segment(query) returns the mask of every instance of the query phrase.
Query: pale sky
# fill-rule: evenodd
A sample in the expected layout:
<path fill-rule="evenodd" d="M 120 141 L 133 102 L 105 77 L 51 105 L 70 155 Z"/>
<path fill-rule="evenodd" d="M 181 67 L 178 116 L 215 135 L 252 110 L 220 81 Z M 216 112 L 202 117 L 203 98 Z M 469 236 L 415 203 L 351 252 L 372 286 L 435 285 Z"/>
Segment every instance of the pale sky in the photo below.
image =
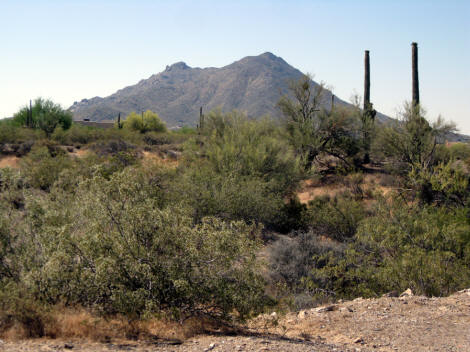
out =
<path fill-rule="evenodd" d="M 317 81 L 324 81 L 333 88 L 335 94 L 347 101 L 354 93 L 363 94 L 363 53 L 367 48 L 371 53 L 371 99 L 377 110 L 394 117 L 405 101 L 411 99 L 411 42 L 416 41 L 419 47 L 420 99 L 432 121 L 440 114 L 446 119 L 456 122 L 461 132 L 470 134 L 470 0 L 429 1 L 419 0 L 384 0 L 356 1 L 334 0 L 248 1 L 176 0 L 172 1 L 128 0 L 28 0 L 0 0 L 0 118 L 10 116 L 31 99 L 39 96 L 50 98 L 66 107 L 84 98 L 109 95 L 165 69 L 166 65 L 182 61 L 193 67 L 221 67 L 247 56 L 270 51 L 301 71 L 314 74 Z"/>

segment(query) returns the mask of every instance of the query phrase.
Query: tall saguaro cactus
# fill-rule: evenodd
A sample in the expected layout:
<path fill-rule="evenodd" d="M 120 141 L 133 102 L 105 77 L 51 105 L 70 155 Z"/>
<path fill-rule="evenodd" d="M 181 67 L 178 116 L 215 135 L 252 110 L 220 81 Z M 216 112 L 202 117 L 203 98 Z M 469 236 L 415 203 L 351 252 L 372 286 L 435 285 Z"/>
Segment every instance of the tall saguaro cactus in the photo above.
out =
<path fill-rule="evenodd" d="M 121 114 L 119 111 L 118 118 L 118 129 L 122 129 L 123 126 L 121 122 Z"/>
<path fill-rule="evenodd" d="M 412 45 L 412 102 L 413 106 L 415 106 L 419 105 L 420 101 L 419 100 L 419 89 L 418 68 L 418 47 L 416 42 L 414 42 L 410 45 Z"/>
<path fill-rule="evenodd" d="M 32 102 L 30 99 L 29 105 L 29 109 L 27 110 L 26 123 L 26 127 L 32 127 Z"/>
<path fill-rule="evenodd" d="M 375 117 L 376 113 L 370 100 L 370 61 L 369 50 L 365 50 L 364 63 L 364 99 L 362 119 L 363 146 L 364 150 L 364 157 L 363 162 L 366 164 L 370 162 L 370 155 L 371 135 L 373 130 Z"/>
<path fill-rule="evenodd" d="M 203 108 L 201 105 L 200 109 L 199 120 L 199 127 L 202 131 L 204 124 L 204 119 Z"/>
<path fill-rule="evenodd" d="M 369 50 L 365 50 L 364 65 L 365 69 L 364 76 L 364 104 L 363 108 L 365 112 L 369 107 L 370 103 L 370 61 Z"/>

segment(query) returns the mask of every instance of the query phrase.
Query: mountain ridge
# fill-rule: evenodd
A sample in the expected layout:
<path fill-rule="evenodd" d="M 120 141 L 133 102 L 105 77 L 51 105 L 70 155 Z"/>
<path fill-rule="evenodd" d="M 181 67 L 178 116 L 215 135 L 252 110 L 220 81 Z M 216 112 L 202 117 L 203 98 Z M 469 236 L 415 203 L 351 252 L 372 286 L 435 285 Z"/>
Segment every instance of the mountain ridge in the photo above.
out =
<path fill-rule="evenodd" d="M 282 94 L 288 93 L 289 82 L 301 78 L 304 73 L 287 63 L 284 59 L 268 51 L 256 56 L 248 56 L 222 67 L 191 67 L 182 61 L 166 66 L 165 70 L 140 81 L 136 84 L 125 87 L 106 97 L 95 97 L 74 103 L 69 109 L 73 114 L 75 120 L 87 119 L 99 122 L 115 120 L 120 112 L 122 118 L 133 111 L 137 112 L 148 110 L 156 111 L 170 128 L 186 125 L 194 126 L 198 123 L 200 106 L 206 111 L 219 108 L 223 111 L 239 110 L 254 118 L 269 115 L 275 118 L 281 118 L 281 112 L 276 106 Z M 455 133 L 449 133 L 445 138 L 450 141 L 469 141 L 470 137 Z M 327 109 L 331 108 L 332 92 L 326 89 L 321 104 Z M 376 116 L 378 121 L 383 122 L 395 121 L 391 118 L 379 112 Z M 335 96 L 335 105 L 350 106 L 352 105 Z M 318 83 L 312 80 L 312 84 L 317 87 Z"/>
<path fill-rule="evenodd" d="M 281 95 L 287 93 L 289 81 L 298 79 L 303 75 L 301 71 L 288 64 L 285 60 L 269 52 L 256 56 L 248 56 L 220 68 L 212 67 L 191 67 L 182 61 L 170 65 L 163 71 L 141 80 L 137 84 L 125 87 L 106 97 L 95 97 L 74 103 L 70 108 L 76 121 L 87 118 L 93 121 L 114 120 L 120 112 L 124 116 L 132 111 L 140 111 L 149 109 L 157 112 L 170 126 L 187 125 L 195 125 L 198 119 L 199 109 L 202 106 L 206 112 L 220 107 L 223 111 L 239 110 L 244 112 L 251 117 L 269 115 L 278 118 L 281 114 L 276 105 Z M 325 91 L 324 105 L 331 104 L 331 91 Z M 344 101 L 335 96 L 335 104 L 346 105 Z M 319 86 L 316 82 L 312 81 L 314 85 Z"/>

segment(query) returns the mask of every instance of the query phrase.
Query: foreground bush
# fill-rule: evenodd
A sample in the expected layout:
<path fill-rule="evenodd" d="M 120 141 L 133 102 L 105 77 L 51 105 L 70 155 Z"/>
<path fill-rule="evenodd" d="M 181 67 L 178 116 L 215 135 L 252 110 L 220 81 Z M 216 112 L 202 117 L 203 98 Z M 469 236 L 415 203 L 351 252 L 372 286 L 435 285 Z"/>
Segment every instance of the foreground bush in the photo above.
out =
<path fill-rule="evenodd" d="M 135 316 L 165 312 L 177 318 L 200 314 L 208 314 L 225 319 L 234 311 L 241 319 L 257 312 L 264 306 L 264 286 L 259 273 L 255 255 L 259 245 L 257 229 L 240 222 L 227 223 L 215 218 L 205 218 L 196 226 L 184 209 L 176 205 L 162 208 L 159 193 L 144 175 L 128 167 L 127 171 L 113 174 L 109 180 L 99 176 L 81 182 L 74 197 L 68 196 L 57 188 L 50 196 L 41 200 L 34 199 L 27 205 L 34 238 L 29 241 L 28 253 L 36 253 L 31 270 L 22 272 L 20 276 L 31 295 L 42 302 L 53 303 L 64 302 L 69 305 L 79 305 L 96 309 L 106 314 L 118 313 Z"/>
<path fill-rule="evenodd" d="M 363 220 L 357 231 L 354 242 L 349 245 L 345 255 L 338 256 L 330 252 L 319 258 L 325 262 L 325 267 L 311 271 L 314 276 L 326 279 L 324 287 L 342 296 L 351 297 L 362 295 L 375 295 L 395 290 L 400 291 L 410 288 L 416 293 L 432 296 L 447 295 L 470 285 L 470 225 L 468 219 L 468 209 L 448 209 L 429 206 L 419 207 L 415 205 L 408 205 L 404 201 L 396 199 L 392 204 L 380 203 L 377 215 Z"/>

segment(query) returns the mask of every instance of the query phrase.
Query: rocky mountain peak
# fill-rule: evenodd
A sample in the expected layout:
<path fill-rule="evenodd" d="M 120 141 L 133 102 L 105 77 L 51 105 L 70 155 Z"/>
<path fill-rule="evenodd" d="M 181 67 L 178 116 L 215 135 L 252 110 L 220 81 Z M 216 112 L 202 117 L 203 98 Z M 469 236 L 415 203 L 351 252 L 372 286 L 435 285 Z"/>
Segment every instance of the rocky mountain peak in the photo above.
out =
<path fill-rule="evenodd" d="M 187 70 L 192 68 L 186 64 L 187 63 L 180 61 L 182 62 L 178 62 L 166 67 L 165 71 L 167 72 L 181 70 Z"/>
<path fill-rule="evenodd" d="M 224 111 L 241 110 L 251 117 L 258 117 L 268 115 L 279 118 L 281 114 L 277 106 L 280 96 L 288 91 L 288 85 L 290 81 L 299 79 L 303 73 L 269 51 L 257 56 L 249 56 L 224 67 L 202 69 L 189 67 L 185 62 L 178 62 L 166 67 L 164 71 L 141 81 L 135 85 L 124 88 L 107 97 L 84 100 L 74 105 L 70 108 L 76 120 L 87 118 L 93 121 L 108 121 L 116 119 L 120 112 L 123 117 L 133 111 L 151 110 L 157 112 L 164 121 L 171 127 L 186 125 L 194 125 L 198 122 L 200 106 L 205 112 L 218 108 Z M 331 103 L 330 92 L 326 93 L 327 108 Z M 336 104 L 347 104 L 339 99 L 335 99 Z"/>

